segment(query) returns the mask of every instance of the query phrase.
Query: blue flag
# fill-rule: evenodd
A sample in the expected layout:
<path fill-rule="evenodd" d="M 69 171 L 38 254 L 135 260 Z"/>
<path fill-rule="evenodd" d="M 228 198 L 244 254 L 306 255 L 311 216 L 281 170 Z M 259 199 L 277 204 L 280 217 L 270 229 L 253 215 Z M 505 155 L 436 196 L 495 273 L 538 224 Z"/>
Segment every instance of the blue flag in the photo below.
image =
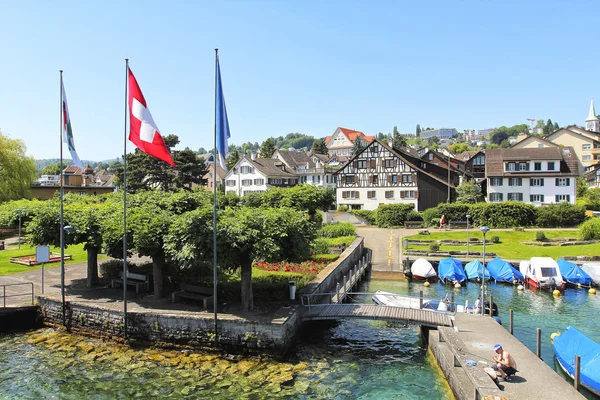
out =
<path fill-rule="evenodd" d="M 230 137 L 230 133 L 226 108 L 222 87 L 220 69 L 218 56 L 217 55 L 216 64 L 216 136 L 217 148 L 219 155 L 219 162 L 222 168 L 227 171 L 225 160 L 228 154 L 228 140 Z"/>

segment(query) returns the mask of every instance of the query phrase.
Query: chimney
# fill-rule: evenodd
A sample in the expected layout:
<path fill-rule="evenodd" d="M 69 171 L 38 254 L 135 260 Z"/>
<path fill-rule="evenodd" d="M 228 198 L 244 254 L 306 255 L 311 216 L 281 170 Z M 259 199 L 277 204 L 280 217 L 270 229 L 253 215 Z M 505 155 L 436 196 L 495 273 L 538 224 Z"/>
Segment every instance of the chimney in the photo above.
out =
<path fill-rule="evenodd" d="M 393 147 L 393 140 L 390 136 L 390 138 L 388 138 L 388 143 L 389 147 Z"/>
<path fill-rule="evenodd" d="M 253 150 L 251 153 L 251 160 L 255 160 L 256 158 L 256 154 Z"/>

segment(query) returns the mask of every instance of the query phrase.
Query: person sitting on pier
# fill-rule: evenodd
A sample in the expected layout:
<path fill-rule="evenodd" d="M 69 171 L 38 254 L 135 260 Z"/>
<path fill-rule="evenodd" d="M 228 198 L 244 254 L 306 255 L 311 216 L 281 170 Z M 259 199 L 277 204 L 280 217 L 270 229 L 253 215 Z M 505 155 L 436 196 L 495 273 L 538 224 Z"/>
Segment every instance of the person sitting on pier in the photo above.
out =
<path fill-rule="evenodd" d="M 481 296 L 478 296 L 477 299 L 474 304 L 473 309 L 473 313 L 476 314 L 480 314 L 482 305 L 481 298 Z"/>
<path fill-rule="evenodd" d="M 497 355 L 494 355 L 493 358 L 497 363 L 494 368 L 506 382 L 509 376 L 513 375 L 517 372 L 517 365 L 514 359 L 508 351 L 504 350 L 500 344 L 496 344 L 494 347 L 494 350 Z"/>

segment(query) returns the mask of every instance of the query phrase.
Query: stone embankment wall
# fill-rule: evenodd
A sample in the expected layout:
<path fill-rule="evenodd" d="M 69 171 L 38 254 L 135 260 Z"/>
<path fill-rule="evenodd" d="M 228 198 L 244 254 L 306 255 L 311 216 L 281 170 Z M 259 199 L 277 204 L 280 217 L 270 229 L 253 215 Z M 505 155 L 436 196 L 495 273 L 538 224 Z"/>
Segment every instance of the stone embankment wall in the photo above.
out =
<path fill-rule="evenodd" d="M 214 315 L 203 313 L 198 315 L 157 310 L 150 312 L 128 311 L 127 316 L 127 335 L 129 340 L 151 343 L 163 347 L 172 348 L 217 349 L 232 353 L 271 354 L 275 356 L 283 356 L 294 342 L 301 323 L 297 302 L 289 308 L 289 312 L 277 313 L 283 317 L 269 319 L 261 318 L 252 319 L 239 317 L 231 314 L 218 314 L 218 338 L 214 334 Z M 110 338 L 121 342 L 125 336 L 124 316 L 121 310 L 116 310 L 99 305 L 74 302 L 67 302 L 65 311 L 66 325 L 71 332 Z M 357 238 L 343 253 L 340 258 L 327 267 L 302 291 L 307 293 L 332 291 L 345 274 L 358 262 L 364 251 L 362 238 Z M 63 327 L 62 307 L 59 299 L 45 297 L 37 297 L 45 325 Z"/>

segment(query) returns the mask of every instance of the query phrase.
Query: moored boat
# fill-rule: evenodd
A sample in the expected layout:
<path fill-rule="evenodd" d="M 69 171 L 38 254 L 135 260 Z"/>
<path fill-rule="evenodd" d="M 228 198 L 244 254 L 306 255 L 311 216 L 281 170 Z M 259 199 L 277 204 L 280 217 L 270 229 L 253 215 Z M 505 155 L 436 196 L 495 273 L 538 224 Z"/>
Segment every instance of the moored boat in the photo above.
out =
<path fill-rule="evenodd" d="M 554 337 L 554 348 L 557 360 L 561 368 L 566 373 L 573 378 L 575 374 L 575 356 L 579 354 L 580 360 L 580 379 L 581 385 L 596 395 L 600 397 L 600 345 L 571 326 L 568 326 L 564 333 Z"/>
<path fill-rule="evenodd" d="M 389 306 L 416 309 L 420 309 L 420 298 L 406 296 L 384 291 L 378 291 L 373 294 L 372 299 L 375 304 Z M 427 310 L 441 312 L 453 312 L 451 301 L 447 296 L 444 298 L 439 300 L 429 299 L 423 299 L 423 304 L 422 309 Z M 468 300 L 464 305 L 460 304 L 455 304 L 456 310 L 454 311 L 461 313 L 477 313 L 474 308 L 469 306 Z M 494 317 L 498 315 L 498 308 L 496 303 L 494 301 L 492 312 Z M 489 315 L 489 301 L 485 301 L 485 313 Z"/>
<path fill-rule="evenodd" d="M 560 258 L 557 262 L 562 276 L 564 281 L 566 282 L 567 286 L 578 287 L 591 287 L 592 279 L 581 267 L 574 263 L 567 261 L 562 258 Z"/>
<path fill-rule="evenodd" d="M 462 264 L 462 262 L 454 258 L 448 257 L 440 260 L 438 267 L 438 274 L 439 278 L 442 283 L 461 283 L 466 281 L 466 276 Z"/>
<path fill-rule="evenodd" d="M 478 260 L 473 260 L 465 265 L 465 273 L 468 280 L 476 282 L 481 282 L 481 280 L 484 275 L 483 269 L 483 264 Z M 485 268 L 485 280 L 490 280 L 490 275 L 489 271 Z"/>
<path fill-rule="evenodd" d="M 492 261 L 488 262 L 485 266 L 488 270 L 490 274 L 491 279 L 497 282 L 504 282 L 516 284 L 518 282 L 522 282 L 524 278 L 523 274 L 518 270 L 514 268 L 511 264 L 503 260 L 496 256 Z"/>
<path fill-rule="evenodd" d="M 522 262 L 521 266 L 525 266 L 525 285 L 533 289 L 549 290 L 551 291 L 555 290 L 564 291 L 566 284 L 562 277 L 558 264 L 551 257 L 533 257 L 527 262 Z"/>
<path fill-rule="evenodd" d="M 418 280 L 425 280 L 431 282 L 435 282 L 437 279 L 437 274 L 434 268 L 431 263 L 427 260 L 423 258 L 417 258 L 411 266 L 411 274 L 413 279 Z"/>
<path fill-rule="evenodd" d="M 589 275 L 595 284 L 600 285 L 600 262 L 588 262 L 583 264 L 582 264 L 581 268 Z"/>

